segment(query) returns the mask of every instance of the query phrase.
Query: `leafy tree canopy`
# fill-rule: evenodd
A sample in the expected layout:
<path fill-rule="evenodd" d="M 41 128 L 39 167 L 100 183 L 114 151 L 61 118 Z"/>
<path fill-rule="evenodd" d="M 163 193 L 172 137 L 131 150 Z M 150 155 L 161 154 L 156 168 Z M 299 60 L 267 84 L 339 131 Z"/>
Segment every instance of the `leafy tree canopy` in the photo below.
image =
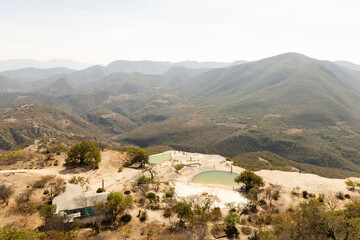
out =
<path fill-rule="evenodd" d="M 99 162 L 101 161 L 101 157 L 99 149 L 95 146 L 94 142 L 88 141 L 82 141 L 82 142 L 75 145 L 71 148 L 65 161 L 67 165 L 74 166 L 98 166 Z"/>
<path fill-rule="evenodd" d="M 244 185 L 245 190 L 248 191 L 253 188 L 256 188 L 261 187 L 265 185 L 263 181 L 262 177 L 261 177 L 257 175 L 254 172 L 247 170 L 243 172 L 240 175 L 235 178 L 235 182 L 238 183 L 243 183 Z"/>

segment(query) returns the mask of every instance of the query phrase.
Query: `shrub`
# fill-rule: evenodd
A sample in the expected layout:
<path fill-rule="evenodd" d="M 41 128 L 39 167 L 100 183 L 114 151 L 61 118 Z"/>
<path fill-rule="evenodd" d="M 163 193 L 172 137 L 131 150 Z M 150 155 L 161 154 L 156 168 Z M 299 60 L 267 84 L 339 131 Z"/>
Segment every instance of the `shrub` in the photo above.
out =
<path fill-rule="evenodd" d="M 341 200 L 344 200 L 344 194 L 341 192 L 337 192 L 335 195 L 335 197 Z"/>
<path fill-rule="evenodd" d="M 141 211 L 139 220 L 142 222 L 146 221 L 147 217 L 147 212 L 145 211 Z"/>
<path fill-rule="evenodd" d="M 2 165 L 10 165 L 22 160 L 24 160 L 26 157 L 27 156 L 23 153 L 19 151 L 13 151 L 7 154 L 4 154 L 0 155 L 0 161 Z"/>
<path fill-rule="evenodd" d="M 262 199 L 259 201 L 259 205 L 263 207 L 266 206 L 267 203 L 266 200 Z"/>
<path fill-rule="evenodd" d="M 184 164 L 178 164 L 174 166 L 174 167 L 176 171 L 180 171 L 184 166 Z"/>
<path fill-rule="evenodd" d="M 308 196 L 308 192 L 307 191 L 303 191 L 302 194 L 303 198 L 307 199 Z"/>
<path fill-rule="evenodd" d="M 249 227 L 246 226 L 241 228 L 241 232 L 245 235 L 251 235 L 252 231 L 253 230 Z"/>
<path fill-rule="evenodd" d="M 58 160 L 55 160 L 54 162 L 54 166 L 58 166 L 59 165 Z"/>
<path fill-rule="evenodd" d="M 278 200 L 280 196 L 280 192 L 278 190 L 272 195 L 272 199 L 276 201 Z"/>
<path fill-rule="evenodd" d="M 66 147 L 60 144 L 54 144 L 49 146 L 48 146 L 46 150 L 47 153 L 57 153 L 55 154 L 60 155 L 60 153 L 66 151 Z"/>
<path fill-rule="evenodd" d="M 125 190 L 124 193 L 126 195 L 130 195 L 131 191 L 130 193 L 130 190 Z"/>
<path fill-rule="evenodd" d="M 105 189 L 103 188 L 98 188 L 96 192 L 96 193 L 100 193 L 105 192 Z"/>
<path fill-rule="evenodd" d="M 325 194 L 323 193 L 319 193 L 318 197 L 318 201 L 321 203 L 323 203 L 325 199 Z"/>
<path fill-rule="evenodd" d="M 299 196 L 299 188 L 297 187 L 295 188 L 291 191 L 291 194 L 294 196 Z"/>
<path fill-rule="evenodd" d="M 165 218 L 169 218 L 170 217 L 172 213 L 172 209 L 170 208 L 166 208 L 164 211 L 163 215 Z"/>
<path fill-rule="evenodd" d="M 76 177 L 77 176 L 73 176 L 72 178 L 68 180 L 69 183 L 74 184 L 78 184 L 83 181 L 84 181 L 84 178 L 80 176 Z"/>
<path fill-rule="evenodd" d="M 32 185 L 33 188 L 44 188 L 49 181 L 50 180 L 48 176 L 43 176 L 42 178 L 34 182 Z"/>
<path fill-rule="evenodd" d="M 122 166 L 118 168 L 118 172 L 122 172 L 123 171 L 123 167 Z"/>
<path fill-rule="evenodd" d="M 154 180 L 150 178 L 146 177 L 144 175 L 140 177 L 139 177 L 137 181 L 138 185 L 143 184 L 149 184 L 154 182 Z"/>
<path fill-rule="evenodd" d="M 14 192 L 11 186 L 1 185 L 0 186 L 0 199 L 2 199 L 4 203 L 6 203 L 7 206 L 8 204 L 8 200 L 13 193 Z"/>
<path fill-rule="evenodd" d="M 121 216 L 120 220 L 124 223 L 127 223 L 131 221 L 132 217 L 130 214 L 123 214 L 125 215 Z"/>
<path fill-rule="evenodd" d="M 156 198 L 156 194 L 151 192 L 149 193 L 148 193 L 146 197 L 151 200 L 157 199 Z"/>
<path fill-rule="evenodd" d="M 264 217 L 264 221 L 266 225 L 270 225 L 272 221 L 272 216 L 271 215 L 267 215 Z"/>
<path fill-rule="evenodd" d="M 165 193 L 166 197 L 170 198 L 174 196 L 175 190 L 175 188 L 173 187 L 171 187 L 170 190 Z"/>

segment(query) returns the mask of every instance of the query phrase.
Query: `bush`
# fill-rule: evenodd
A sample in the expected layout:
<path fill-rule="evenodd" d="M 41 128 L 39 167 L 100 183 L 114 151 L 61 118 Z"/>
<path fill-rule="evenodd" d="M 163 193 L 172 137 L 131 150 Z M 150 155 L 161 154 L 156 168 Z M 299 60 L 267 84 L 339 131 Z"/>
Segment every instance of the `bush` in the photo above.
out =
<path fill-rule="evenodd" d="M 98 165 L 101 160 L 100 150 L 96 147 L 94 143 L 90 141 L 82 141 L 82 142 L 75 145 L 71 148 L 66 159 L 65 160 L 66 165 L 73 166 L 98 166 Z"/>
<path fill-rule="evenodd" d="M 118 172 L 122 172 L 123 171 L 123 167 L 119 167 L 118 170 Z"/>
<path fill-rule="evenodd" d="M 174 167 L 176 171 L 180 171 L 184 166 L 184 164 L 178 164 L 174 166 Z"/>
<path fill-rule="evenodd" d="M 54 166 L 58 166 L 59 165 L 58 160 L 55 160 L 54 162 Z"/>
<path fill-rule="evenodd" d="M 7 154 L 4 154 L 0 155 L 1 165 L 10 165 L 22 160 L 24 160 L 26 157 L 24 153 L 17 151 L 13 151 Z"/>
<path fill-rule="evenodd" d="M 103 188 L 98 188 L 96 192 L 96 193 L 100 193 L 105 192 L 105 189 Z"/>
<path fill-rule="evenodd" d="M 124 193 L 126 195 L 130 195 L 131 191 L 130 193 L 130 190 L 125 190 Z"/>
<path fill-rule="evenodd" d="M 147 217 L 147 212 L 145 211 L 141 211 L 139 220 L 142 222 L 146 221 Z"/>
<path fill-rule="evenodd" d="M 307 199 L 308 196 L 308 192 L 307 191 L 303 191 L 302 194 L 303 198 Z"/>
<path fill-rule="evenodd" d="M 335 195 L 335 197 L 341 200 L 344 200 L 344 194 L 341 192 L 337 192 Z"/>
<path fill-rule="evenodd" d="M 85 179 L 83 177 L 79 176 L 78 177 L 74 176 L 72 178 L 67 181 L 71 184 L 78 184 L 83 185 L 81 184 L 85 182 Z"/>
<path fill-rule="evenodd" d="M 127 223 L 131 221 L 132 217 L 130 214 L 123 214 L 125 215 L 121 216 L 120 220 L 124 223 Z"/>
<path fill-rule="evenodd" d="M 323 203 L 325 199 L 325 194 L 323 193 L 319 193 L 318 197 L 318 201 L 321 203 Z"/>
<path fill-rule="evenodd" d="M 164 211 L 163 215 L 165 218 L 169 218 L 170 217 L 172 213 L 172 209 L 170 208 L 166 208 Z"/>
<path fill-rule="evenodd" d="M 151 192 L 149 193 L 148 193 L 146 197 L 151 200 L 157 199 L 156 198 L 156 194 Z"/>
<path fill-rule="evenodd" d="M 278 200 L 280 196 L 280 192 L 278 190 L 272 195 L 272 199 L 276 201 Z"/>
<path fill-rule="evenodd" d="M 137 181 L 138 185 L 143 184 L 149 184 L 154 182 L 154 180 L 150 178 L 148 178 L 143 175 L 144 176 L 139 177 Z"/>
<path fill-rule="evenodd" d="M 165 193 L 166 197 L 171 198 L 173 197 L 175 192 L 175 188 L 173 187 L 172 187 L 169 189 L 170 190 Z"/>
<path fill-rule="evenodd" d="M 267 215 L 264 217 L 264 221 L 266 225 L 270 225 L 272 221 L 272 216 L 271 215 Z"/>
<path fill-rule="evenodd" d="M 251 235 L 252 231 L 253 230 L 249 227 L 246 226 L 241 228 L 241 232 L 245 235 Z"/>
<path fill-rule="evenodd" d="M 265 207 L 267 203 L 266 200 L 262 199 L 259 201 L 259 205 L 263 207 Z"/>
<path fill-rule="evenodd" d="M 40 188 L 44 188 L 48 182 L 49 182 L 51 177 L 49 176 L 43 176 L 42 178 L 36 181 L 32 184 L 32 187 L 37 189 Z"/>
<path fill-rule="evenodd" d="M 11 186 L 1 185 L 0 186 L 0 199 L 2 199 L 4 203 L 8 204 L 8 201 L 10 197 L 13 193 L 14 192 Z"/>
<path fill-rule="evenodd" d="M 60 144 L 54 144 L 49 146 L 48 146 L 46 150 L 47 153 L 57 153 L 55 154 L 60 155 L 60 153 L 66 151 L 66 147 Z"/>
<path fill-rule="evenodd" d="M 297 187 L 295 188 L 291 191 L 291 194 L 294 196 L 299 196 L 299 188 Z"/>

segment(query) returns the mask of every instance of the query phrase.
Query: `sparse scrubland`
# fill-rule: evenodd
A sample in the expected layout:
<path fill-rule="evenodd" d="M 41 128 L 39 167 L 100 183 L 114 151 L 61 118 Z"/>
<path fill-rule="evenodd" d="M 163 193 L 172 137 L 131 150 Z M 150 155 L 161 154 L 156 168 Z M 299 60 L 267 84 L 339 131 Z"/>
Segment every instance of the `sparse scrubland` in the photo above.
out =
<path fill-rule="evenodd" d="M 0 239 L 165 239 L 215 239 L 219 238 L 244 239 L 359 239 L 360 223 L 360 203 L 359 180 L 354 178 L 343 180 L 343 191 L 323 193 L 314 191 L 311 187 L 305 189 L 299 181 L 299 188 L 288 190 L 283 185 L 276 185 L 263 179 L 260 173 L 245 170 L 234 180 L 239 183 L 239 189 L 248 200 L 246 204 L 228 204 L 223 208 L 216 207 L 216 203 L 220 199 L 215 195 L 205 193 L 184 197 L 177 197 L 176 190 L 158 174 L 154 167 L 148 164 L 148 152 L 141 149 L 123 148 L 118 151 L 104 149 L 101 153 L 101 161 L 97 162 L 98 168 L 80 165 L 70 166 L 66 164 L 74 149 L 84 142 L 66 148 L 67 154 L 53 155 L 59 162 L 58 166 L 46 164 L 48 151 L 37 152 L 37 148 L 33 148 L 35 152 L 20 151 L 22 158 L 17 161 L 32 161 L 31 157 L 40 159 L 45 163 L 33 171 L 40 172 L 18 173 L 0 173 L 0 191 L 1 207 L 0 218 L 3 222 L 0 229 Z M 90 216 L 90 222 L 84 225 L 77 221 L 67 222 L 63 216 L 56 214 L 56 205 L 52 205 L 52 199 L 63 192 L 66 182 L 81 185 L 84 191 L 86 185 L 91 184 L 93 174 L 97 172 L 101 179 L 110 169 L 114 175 L 125 175 L 136 171 L 131 181 L 123 182 L 121 187 L 114 187 L 109 181 L 102 192 L 112 189 L 105 202 L 97 202 L 92 208 L 95 215 Z M 177 176 L 184 174 L 183 169 L 188 167 L 175 162 L 171 167 Z M 100 220 L 95 217 L 99 214 L 106 214 L 106 219 Z M 87 148 L 84 154 L 93 151 L 95 144 Z M 111 159 L 103 154 L 111 151 Z M 6 162 L 12 166 L 16 166 L 15 162 Z M 116 160 L 115 156 L 121 156 L 121 161 Z M 269 173 L 273 172 L 275 177 L 277 171 L 270 170 Z M 226 158 L 227 162 L 232 162 L 231 158 Z M 31 173 L 32 178 L 24 177 Z M 122 172 L 117 171 L 122 166 Z M 301 177 L 301 173 L 294 172 Z M 55 173 L 44 175 L 47 172 Z"/>

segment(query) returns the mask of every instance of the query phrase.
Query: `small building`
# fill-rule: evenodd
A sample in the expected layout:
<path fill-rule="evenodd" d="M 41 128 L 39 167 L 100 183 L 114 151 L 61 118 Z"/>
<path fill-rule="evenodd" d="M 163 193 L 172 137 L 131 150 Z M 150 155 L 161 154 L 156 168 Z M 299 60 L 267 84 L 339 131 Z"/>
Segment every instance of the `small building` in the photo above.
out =
<path fill-rule="evenodd" d="M 72 221 L 76 218 L 80 218 L 102 213 L 101 211 L 99 212 L 93 207 L 105 202 L 106 204 L 107 200 L 108 192 L 99 193 L 91 195 L 84 195 L 82 191 L 82 187 L 78 185 L 72 184 L 66 184 L 65 192 L 59 195 L 53 199 L 53 204 L 56 204 L 57 208 L 55 212 L 62 216 L 66 216 L 68 219 L 68 221 Z"/>

